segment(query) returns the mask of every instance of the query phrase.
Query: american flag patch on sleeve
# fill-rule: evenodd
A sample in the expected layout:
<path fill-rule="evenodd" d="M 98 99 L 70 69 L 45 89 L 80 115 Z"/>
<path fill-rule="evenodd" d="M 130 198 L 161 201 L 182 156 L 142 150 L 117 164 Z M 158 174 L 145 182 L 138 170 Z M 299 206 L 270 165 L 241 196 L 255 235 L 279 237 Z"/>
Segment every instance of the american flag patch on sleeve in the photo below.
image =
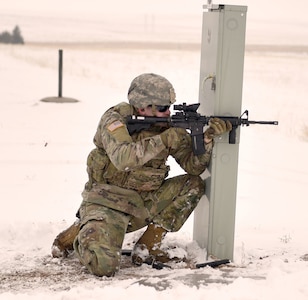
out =
<path fill-rule="evenodd" d="M 119 128 L 125 125 L 123 123 L 119 121 L 116 121 L 112 123 L 107 127 L 110 132 L 112 132 L 118 128 Z"/>

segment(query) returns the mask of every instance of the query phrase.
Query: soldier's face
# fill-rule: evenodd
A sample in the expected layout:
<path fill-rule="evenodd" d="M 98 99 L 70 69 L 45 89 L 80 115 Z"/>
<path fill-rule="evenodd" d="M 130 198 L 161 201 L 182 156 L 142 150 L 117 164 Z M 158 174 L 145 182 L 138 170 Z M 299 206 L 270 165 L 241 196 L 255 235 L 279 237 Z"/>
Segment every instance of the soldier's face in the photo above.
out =
<path fill-rule="evenodd" d="M 138 109 L 139 114 L 143 116 L 153 117 L 169 117 L 170 115 L 170 110 L 167 106 L 165 111 L 160 111 L 154 106 L 149 106 L 145 108 L 142 108 Z"/>

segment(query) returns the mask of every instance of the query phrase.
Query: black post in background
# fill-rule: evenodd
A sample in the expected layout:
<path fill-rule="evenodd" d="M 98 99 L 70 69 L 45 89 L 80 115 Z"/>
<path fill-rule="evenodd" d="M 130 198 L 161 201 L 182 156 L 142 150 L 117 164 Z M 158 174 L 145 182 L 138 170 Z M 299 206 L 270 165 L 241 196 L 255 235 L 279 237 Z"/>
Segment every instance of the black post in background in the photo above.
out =
<path fill-rule="evenodd" d="M 61 49 L 59 49 L 58 54 L 59 58 L 58 71 L 58 97 L 47 97 L 40 100 L 43 102 L 62 103 L 73 103 L 78 102 L 80 101 L 73 98 L 66 97 L 62 97 L 62 92 L 63 68 L 63 50 Z"/>
<path fill-rule="evenodd" d="M 58 87 L 58 97 L 61 98 L 62 96 L 62 77 L 63 61 L 63 50 L 61 49 L 59 49 L 59 76 L 58 80 L 59 78 Z"/>

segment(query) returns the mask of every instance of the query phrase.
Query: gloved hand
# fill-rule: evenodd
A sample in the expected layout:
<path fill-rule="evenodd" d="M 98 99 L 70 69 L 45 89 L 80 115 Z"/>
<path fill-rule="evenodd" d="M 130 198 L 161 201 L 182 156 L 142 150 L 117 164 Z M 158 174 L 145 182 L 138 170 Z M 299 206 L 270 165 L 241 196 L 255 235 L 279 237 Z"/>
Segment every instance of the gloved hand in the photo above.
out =
<path fill-rule="evenodd" d="M 204 133 L 205 141 L 214 139 L 214 138 L 232 130 L 232 125 L 230 121 L 225 121 L 221 119 L 217 118 L 211 118 L 209 121 L 209 126 L 205 132 Z"/>
<path fill-rule="evenodd" d="M 172 128 L 169 128 L 160 134 L 160 136 L 164 145 L 167 147 L 165 148 L 170 148 L 174 149 L 178 147 L 181 140 L 181 131 L 185 130 L 180 128 L 170 127 Z"/>

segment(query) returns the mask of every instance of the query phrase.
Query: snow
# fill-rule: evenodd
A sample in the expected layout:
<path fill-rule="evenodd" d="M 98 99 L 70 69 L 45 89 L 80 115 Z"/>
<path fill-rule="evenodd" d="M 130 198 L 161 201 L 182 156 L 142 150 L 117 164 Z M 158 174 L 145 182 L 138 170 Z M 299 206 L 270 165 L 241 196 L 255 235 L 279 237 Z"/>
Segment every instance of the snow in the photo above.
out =
<path fill-rule="evenodd" d="M 157 14 L 155 26 L 141 29 L 133 24 L 123 30 L 123 23 L 116 29 L 113 23 L 104 28 L 99 21 L 88 24 L 86 17 L 77 12 L 69 19 L 62 15 L 55 15 L 41 26 L 49 32 L 46 36 L 38 29 L 42 17 L 25 7 L 17 13 L 24 22 L 19 24 L 29 43 L 23 46 L 0 45 L 0 107 L 0 140 L 1 150 L 0 163 L 2 215 L 0 221 L 0 299 L 95 299 L 106 296 L 110 299 L 137 298 L 214 299 L 308 299 L 308 287 L 307 196 L 308 172 L 306 156 L 308 152 L 308 105 L 306 99 L 308 92 L 308 55 L 306 46 L 307 36 L 306 25 L 291 38 L 289 26 L 282 27 L 276 41 L 271 31 L 267 31 L 262 23 L 255 27 L 257 32 L 245 55 L 243 109 L 248 109 L 252 120 L 279 120 L 279 126 L 249 126 L 241 129 L 234 263 L 220 269 L 207 268 L 191 270 L 175 264 L 172 269 L 155 270 L 146 265 L 137 268 L 130 265 L 128 258 L 123 257 L 122 270 L 113 278 L 98 278 L 87 273 L 73 255 L 64 260 L 52 258 L 50 254 L 51 245 L 56 235 L 72 223 L 81 200 L 81 192 L 87 179 L 85 164 L 87 155 L 93 147 L 92 139 L 101 114 L 110 106 L 126 99 L 126 93 L 132 78 L 144 72 L 153 72 L 166 76 L 175 86 L 178 102 L 198 102 L 198 92 L 200 53 L 198 47 L 187 47 L 188 43 L 198 43 L 200 19 L 193 22 L 190 13 L 183 19 L 177 14 L 173 22 L 183 22 L 164 31 L 160 29 L 173 21 Z M 174 246 L 175 253 L 184 251 L 197 262 L 204 262 L 207 253 L 192 240 L 192 217 L 179 232 L 166 235 L 165 245 Z M 42 103 L 40 99 L 57 95 L 57 64 L 59 47 L 64 49 L 64 70 L 63 95 L 77 99 L 79 103 Z M 15 11 L 6 7 L 0 24 L 15 24 Z M 131 247 L 143 231 L 126 235 L 125 247 Z M 267 52 L 251 45 L 256 42 L 282 45 L 280 49 L 268 47 Z M 283 47 L 281 36 L 290 44 L 304 45 L 301 51 Z M 151 35 L 145 30 L 152 30 L 157 47 L 151 48 L 144 43 Z M 182 171 L 171 160 L 172 177 Z M 125 42 L 139 40 L 140 44 L 128 43 L 129 47 L 125 48 Z M 70 34 L 70 29 L 79 25 L 79 29 Z M 182 28 L 185 32 L 180 36 L 175 33 Z M 167 42 L 178 44 L 183 47 L 172 47 Z M 305 22 L 299 19 L 295 26 Z M 88 40 L 87 31 L 92 31 Z"/>

